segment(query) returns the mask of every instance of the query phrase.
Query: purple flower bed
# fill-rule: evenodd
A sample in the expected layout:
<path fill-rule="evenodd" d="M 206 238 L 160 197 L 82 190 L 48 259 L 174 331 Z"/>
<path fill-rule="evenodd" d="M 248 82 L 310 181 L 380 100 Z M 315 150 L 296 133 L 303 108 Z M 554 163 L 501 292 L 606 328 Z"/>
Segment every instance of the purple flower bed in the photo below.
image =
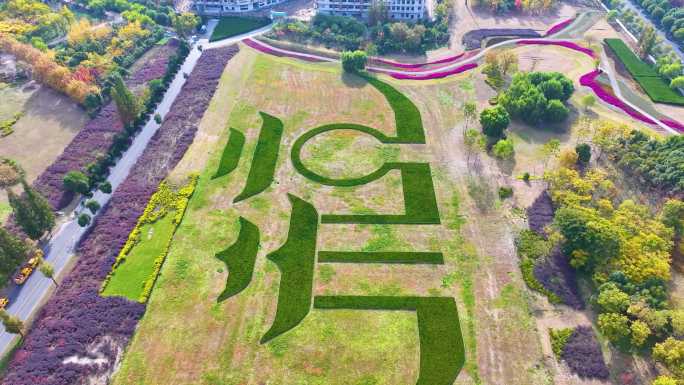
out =
<path fill-rule="evenodd" d="M 251 48 L 261 52 L 267 54 L 280 57 L 290 57 L 312 62 L 323 62 L 326 61 L 309 55 L 296 53 L 278 49 L 267 46 L 262 43 L 257 41 L 250 38 L 242 40 L 243 43 Z"/>
<path fill-rule="evenodd" d="M 123 131 L 123 126 L 120 121 L 115 104 L 111 101 L 92 119 L 79 132 L 67 146 L 59 157 L 37 178 L 33 185 L 48 200 L 52 207 L 58 210 L 67 205 L 74 196 L 63 189 L 63 176 L 71 170 L 84 170 L 87 165 L 95 162 L 101 154 L 106 154 L 113 142 L 115 135 Z M 168 44 L 164 49 L 158 50 L 154 56 L 148 58 L 146 62 L 141 65 L 138 70 L 131 74 L 126 82 L 129 87 L 135 87 L 155 79 L 163 77 L 169 60 L 177 49 Z"/>
<path fill-rule="evenodd" d="M 80 256 L 75 267 L 39 314 L 24 342 L 10 361 L 6 374 L 2 381 L 2 385 L 40 385 L 44 384 L 65 385 L 85 383 L 88 376 L 106 373 L 112 370 L 117 350 L 125 347 L 145 309 L 144 305 L 121 298 L 98 296 L 99 288 L 114 262 L 115 258 L 159 183 L 178 162 L 192 142 L 200 120 L 213 95 L 226 63 L 239 51 L 235 46 L 205 51 L 172 106 L 163 124 L 155 134 L 127 178 L 114 193 L 109 203 L 96 219 L 91 231 L 84 239 L 79 248 Z M 107 363 L 91 364 L 63 363 L 68 357 L 95 358 L 100 355 L 106 358 Z M 100 345 L 97 353 L 92 351 L 95 345 Z"/>
<path fill-rule="evenodd" d="M 600 75 L 601 71 L 599 70 L 595 70 L 580 77 L 580 83 L 582 85 L 591 88 L 600 99 L 620 109 L 635 119 L 650 124 L 656 124 L 656 122 L 640 113 L 629 106 L 612 94 L 606 91 L 596 79 Z"/>
<path fill-rule="evenodd" d="M 554 34 L 562 30 L 570 24 L 575 20 L 575 18 L 571 18 L 566 20 L 565 20 L 554 25 L 550 28 L 549 28 L 545 34 L 545 36 L 549 36 Z"/>
<path fill-rule="evenodd" d="M 600 346 L 590 326 L 578 326 L 569 338 L 561 353 L 561 358 L 566 362 L 570 369 L 581 377 L 590 378 L 607 379 L 609 376 L 609 371 L 604 360 Z"/>
<path fill-rule="evenodd" d="M 376 69 L 367 69 L 371 72 L 375 72 L 384 73 L 389 75 L 397 79 L 408 80 L 426 80 L 443 78 L 452 75 L 464 72 L 472 69 L 478 66 L 476 63 L 470 63 L 449 70 L 433 72 L 428 74 L 409 74 L 398 72 Z"/>
<path fill-rule="evenodd" d="M 563 303 L 575 309 L 583 309 L 584 305 L 578 290 L 575 271 L 570 265 L 566 257 L 559 248 L 555 248 L 549 256 L 536 262 L 534 269 L 534 276 L 546 289 L 554 293 L 561 299 Z"/>
<path fill-rule="evenodd" d="M 547 191 L 545 190 L 536 198 L 532 205 L 527 208 L 526 212 L 528 220 L 528 225 L 531 230 L 541 236 L 546 237 L 546 233 L 543 229 L 553 221 L 555 212 L 551 198 Z"/>
<path fill-rule="evenodd" d="M 371 58 L 370 61 L 372 63 L 389 65 L 390 66 L 403 69 L 416 69 L 430 65 L 450 63 L 455 61 L 463 57 L 466 53 L 462 53 L 457 55 L 451 56 L 445 58 L 430 62 L 420 63 L 403 63 L 385 59 L 379 58 Z"/>
<path fill-rule="evenodd" d="M 555 45 L 581 52 L 593 58 L 595 57 L 595 53 L 591 49 L 583 47 L 575 43 L 568 41 L 555 41 L 533 39 L 521 40 L 516 43 L 522 45 Z"/>

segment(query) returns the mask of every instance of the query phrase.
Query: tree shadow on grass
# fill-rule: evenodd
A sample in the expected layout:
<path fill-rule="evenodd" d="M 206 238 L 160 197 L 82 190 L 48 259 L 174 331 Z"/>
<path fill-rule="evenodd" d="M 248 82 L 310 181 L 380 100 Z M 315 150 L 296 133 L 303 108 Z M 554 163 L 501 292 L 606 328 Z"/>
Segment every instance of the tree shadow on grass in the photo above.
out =
<path fill-rule="evenodd" d="M 353 88 L 361 88 L 365 87 L 369 83 L 365 79 L 358 75 L 346 72 L 343 71 L 341 77 L 343 83 L 347 86 Z"/>

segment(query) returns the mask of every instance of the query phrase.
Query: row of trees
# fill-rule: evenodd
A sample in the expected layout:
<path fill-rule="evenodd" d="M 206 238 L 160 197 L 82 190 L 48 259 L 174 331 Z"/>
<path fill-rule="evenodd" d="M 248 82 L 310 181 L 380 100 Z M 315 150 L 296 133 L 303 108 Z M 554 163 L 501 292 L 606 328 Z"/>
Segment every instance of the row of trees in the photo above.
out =
<path fill-rule="evenodd" d="M 90 94 L 100 92 L 98 87 L 75 78 L 73 73 L 67 68 L 58 64 L 46 53 L 28 44 L 20 42 L 8 34 L 0 33 L 0 50 L 14 55 L 19 59 L 29 64 L 32 68 L 33 76 L 41 82 L 56 90 L 64 93 L 79 103 L 83 103 Z"/>
<path fill-rule="evenodd" d="M 519 12 L 525 12 L 538 14 L 550 11 L 557 5 L 557 0 L 471 0 L 471 6 L 487 8 L 496 13 L 502 14 L 516 11 Z"/>

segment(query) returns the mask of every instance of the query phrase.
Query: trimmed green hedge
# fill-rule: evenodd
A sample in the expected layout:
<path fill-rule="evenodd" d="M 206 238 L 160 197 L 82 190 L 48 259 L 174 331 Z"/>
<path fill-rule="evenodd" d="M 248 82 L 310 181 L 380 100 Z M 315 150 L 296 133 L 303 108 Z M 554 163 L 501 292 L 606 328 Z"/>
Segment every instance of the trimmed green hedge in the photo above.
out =
<path fill-rule="evenodd" d="M 290 330 L 299 324 L 306 316 L 310 310 L 312 294 L 314 269 L 315 265 L 318 222 L 318 214 L 313 205 L 293 195 L 287 194 L 292 206 L 292 211 L 287 240 L 279 249 L 269 254 L 267 258 L 275 263 L 280 270 L 281 274 L 277 308 L 275 318 L 270 328 L 261 339 L 262 344 Z"/>
<path fill-rule="evenodd" d="M 245 142 L 245 136 L 239 131 L 233 128 L 230 128 L 230 135 L 221 157 L 220 162 L 215 175 L 211 179 L 215 179 L 228 174 L 234 170 L 238 165 L 239 161 Z"/>
<path fill-rule="evenodd" d="M 218 24 L 214 30 L 210 38 L 210 42 L 224 39 L 252 31 L 265 26 L 271 23 L 270 19 L 265 17 L 261 18 L 232 16 L 224 16 L 226 17 L 221 17 Z"/>
<path fill-rule="evenodd" d="M 249 284 L 252 278 L 253 273 L 260 240 L 260 235 L 258 227 L 243 217 L 239 217 L 240 229 L 237 240 L 228 248 L 216 254 L 217 258 L 225 263 L 229 273 L 224 291 L 217 297 L 217 302 L 221 302 L 243 291 Z"/>
<path fill-rule="evenodd" d="M 680 105 L 684 105 L 684 97 L 670 88 L 666 80 L 662 78 L 652 66 L 641 60 L 620 38 L 604 39 L 605 43 L 624 65 L 628 71 L 649 97 L 654 102 Z"/>
<path fill-rule="evenodd" d="M 356 252 L 334 251 L 320 251 L 318 254 L 318 262 L 323 263 L 372 263 L 395 264 L 444 264 L 443 254 L 440 252 L 397 252 L 393 251 L 383 252 Z"/>
<path fill-rule="evenodd" d="M 283 132 L 283 125 L 282 121 L 264 112 L 260 112 L 263 121 L 259 137 L 256 146 L 246 184 L 242 192 L 234 199 L 234 203 L 244 200 L 260 193 L 270 186 L 273 181 L 276 167 L 280 144 Z"/>
<path fill-rule="evenodd" d="M 417 311 L 420 346 L 420 368 L 417 385 L 452 385 L 465 363 L 465 352 L 457 309 L 454 299 L 447 297 L 405 297 L 363 296 L 316 296 L 314 300 L 314 307 L 318 309 L 392 310 Z"/>

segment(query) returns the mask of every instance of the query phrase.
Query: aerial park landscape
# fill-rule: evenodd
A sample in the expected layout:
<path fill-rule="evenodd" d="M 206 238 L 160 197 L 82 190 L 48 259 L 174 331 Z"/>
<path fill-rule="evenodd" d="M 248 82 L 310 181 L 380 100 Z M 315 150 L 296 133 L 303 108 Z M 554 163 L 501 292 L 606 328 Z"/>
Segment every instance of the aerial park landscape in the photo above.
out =
<path fill-rule="evenodd" d="M 368 385 L 533 384 L 623 384 L 676 385 L 684 383 L 684 263 L 680 250 L 684 225 L 684 54 L 684 14 L 677 0 L 549 1 L 367 1 L 358 7 L 336 0 L 249 2 L 110 0 L 49 1 L 9 0 L 0 4 L 0 272 L 3 285 L 0 295 L 0 384 L 27 384 L 337 384 Z"/>

